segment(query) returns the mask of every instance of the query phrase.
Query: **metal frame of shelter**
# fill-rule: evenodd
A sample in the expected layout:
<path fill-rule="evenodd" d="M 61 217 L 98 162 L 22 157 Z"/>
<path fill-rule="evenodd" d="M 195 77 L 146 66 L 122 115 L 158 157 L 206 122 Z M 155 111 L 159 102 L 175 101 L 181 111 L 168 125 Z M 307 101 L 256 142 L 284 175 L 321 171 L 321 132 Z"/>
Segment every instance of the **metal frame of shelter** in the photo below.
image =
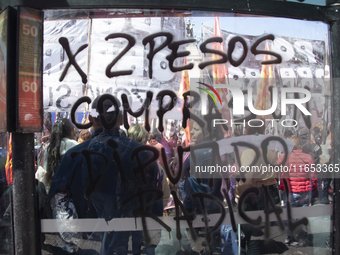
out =
<path fill-rule="evenodd" d="M 212 0 L 208 1 L 200 0 L 147 0 L 143 1 L 131 0 L 122 1 L 110 0 L 0 0 L 0 8 L 5 9 L 8 5 L 15 8 L 22 6 L 34 8 L 39 10 L 52 9 L 71 9 L 112 8 L 139 9 L 137 8 L 156 9 L 203 10 L 207 11 L 230 12 L 273 16 L 308 20 L 321 21 L 329 24 L 330 30 L 331 54 L 331 75 L 333 83 L 332 104 L 333 109 L 332 118 L 332 129 L 336 138 L 340 137 L 340 15 L 340 1 L 336 0 L 327 1 L 321 5 L 311 5 L 292 1 L 258 0 L 239 0 L 235 1 L 227 0 Z M 14 254 L 20 255 L 37 254 L 41 254 L 39 235 L 39 225 L 38 212 L 35 206 L 36 202 L 34 176 L 34 134 L 14 132 L 12 140 L 13 170 L 13 222 Z M 340 179 L 335 179 L 335 191 L 333 221 L 334 231 L 333 254 L 340 254 L 340 218 L 337 214 L 340 210 Z M 333 140 L 334 154 L 334 164 L 340 163 L 340 139 Z M 15 75 L 14 71 L 11 75 Z"/>

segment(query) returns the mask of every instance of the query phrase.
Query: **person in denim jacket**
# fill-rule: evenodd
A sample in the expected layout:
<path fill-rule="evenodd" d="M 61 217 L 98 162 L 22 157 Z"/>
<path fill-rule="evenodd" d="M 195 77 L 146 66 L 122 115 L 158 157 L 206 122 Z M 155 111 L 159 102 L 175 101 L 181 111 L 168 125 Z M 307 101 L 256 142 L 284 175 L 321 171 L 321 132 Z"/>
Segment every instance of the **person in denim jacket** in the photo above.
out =
<path fill-rule="evenodd" d="M 61 192 L 66 190 L 70 193 L 75 205 L 79 218 L 103 218 L 107 221 L 117 218 L 134 217 L 134 211 L 138 210 L 140 206 L 137 196 L 125 204 L 126 200 L 146 189 L 157 189 L 157 179 L 158 169 L 156 160 L 144 168 L 145 182 L 142 181 L 141 174 L 133 171 L 137 164 L 136 159 L 131 159 L 131 155 L 134 149 L 138 148 L 141 144 L 126 137 L 125 133 L 119 128 L 122 118 L 120 111 L 111 110 L 114 104 L 109 100 L 115 100 L 120 107 L 120 102 L 114 97 L 110 95 L 111 99 L 103 102 L 104 113 L 100 113 L 107 121 L 117 117 L 116 125 L 112 129 L 108 129 L 104 126 L 104 131 L 94 138 L 79 145 L 73 148 L 66 153 L 58 169 L 52 184 L 51 190 L 54 193 Z M 123 231 L 121 232 L 105 232 L 102 237 L 102 242 L 100 254 L 127 254 L 130 231 Z M 104 160 L 99 156 L 91 156 L 92 164 L 92 171 L 95 179 L 101 173 L 101 178 L 95 182 L 91 181 L 88 171 L 89 167 L 84 156 L 79 154 L 75 157 L 71 158 L 73 152 L 79 153 L 81 150 L 86 149 L 87 144 L 87 150 L 93 150 L 102 154 L 108 158 L 108 164 L 103 172 Z M 163 212 L 162 200 L 158 200 L 153 203 L 147 208 L 141 208 L 155 216 L 162 216 Z M 152 152 L 143 151 L 139 153 L 140 160 L 144 162 L 152 157 Z M 151 192 L 142 197 L 147 201 L 153 201 L 157 195 Z M 113 141 L 118 146 L 114 149 L 107 145 L 109 140 Z M 141 244 L 133 246 L 141 247 L 143 239 L 139 236 L 134 243 L 138 242 Z M 123 180 L 121 173 L 125 175 L 126 181 Z M 114 155 L 119 155 L 119 160 L 112 155 Z M 94 207 L 95 211 L 90 209 Z"/>

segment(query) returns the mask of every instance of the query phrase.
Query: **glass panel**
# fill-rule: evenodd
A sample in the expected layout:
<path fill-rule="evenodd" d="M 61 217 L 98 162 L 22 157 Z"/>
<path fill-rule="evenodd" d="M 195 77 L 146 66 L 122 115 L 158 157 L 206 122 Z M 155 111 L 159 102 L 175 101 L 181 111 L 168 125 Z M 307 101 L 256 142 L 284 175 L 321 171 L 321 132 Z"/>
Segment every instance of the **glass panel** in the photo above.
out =
<path fill-rule="evenodd" d="M 45 10 L 44 15 L 43 81 L 44 107 L 44 133 L 37 138 L 37 179 L 44 184 L 48 197 L 41 223 L 44 243 L 42 250 L 43 254 L 60 254 L 63 250 L 93 254 L 180 254 L 238 254 L 249 252 L 260 254 L 278 253 L 289 254 L 293 252 L 327 254 L 332 246 L 332 181 L 340 167 L 332 162 L 331 94 L 328 27 L 325 23 L 227 13 L 195 12 L 175 10 L 105 9 L 89 10 Z M 75 129 L 67 119 L 72 119 Z M 42 191 L 41 198 L 47 195 Z"/>

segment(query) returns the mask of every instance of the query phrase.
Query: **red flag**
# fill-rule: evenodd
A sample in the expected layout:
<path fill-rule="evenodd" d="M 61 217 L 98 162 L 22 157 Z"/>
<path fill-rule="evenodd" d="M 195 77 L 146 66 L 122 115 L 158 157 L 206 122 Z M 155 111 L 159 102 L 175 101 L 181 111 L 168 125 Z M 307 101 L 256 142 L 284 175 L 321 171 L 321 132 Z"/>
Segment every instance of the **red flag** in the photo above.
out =
<path fill-rule="evenodd" d="M 190 90 L 190 86 L 188 70 L 183 70 L 182 73 L 181 79 L 180 86 L 178 94 L 179 99 L 180 98 L 182 98 L 182 94 L 187 91 Z M 189 146 L 190 142 L 190 131 L 189 122 L 188 120 L 187 126 L 184 131 L 185 131 L 185 145 L 188 146 Z M 186 58 L 184 58 L 183 66 L 184 65 L 186 65 Z"/>
<path fill-rule="evenodd" d="M 226 77 L 229 85 L 228 70 L 226 62 L 225 64 L 221 64 L 213 65 L 213 73 L 214 83 L 217 84 L 226 84 Z M 222 114 L 223 119 L 227 119 L 229 124 L 231 122 L 231 118 L 230 109 L 229 110 L 227 99 L 228 89 L 220 88 L 216 88 L 216 90 L 222 100 L 222 105 L 223 105 L 221 109 L 219 109 Z M 222 32 L 220 26 L 219 18 L 215 16 L 215 20 L 213 34 L 214 37 L 222 37 L 223 39 Z M 214 43 L 214 44 L 213 48 L 216 50 L 225 52 L 224 49 L 223 43 Z M 232 133 L 230 126 L 228 131 L 227 132 L 223 128 L 224 138 L 230 137 Z M 221 58 L 219 55 L 213 54 L 211 59 L 215 60 Z"/>
<path fill-rule="evenodd" d="M 5 166 L 6 179 L 8 184 L 12 184 L 13 183 L 12 172 L 12 133 L 10 133 L 9 144 L 9 150 L 8 148 L 7 158 Z"/>
<path fill-rule="evenodd" d="M 226 79 L 227 78 L 229 85 L 228 71 L 227 64 L 225 63 L 223 64 L 214 64 L 213 67 L 213 78 L 215 79 L 215 83 L 218 84 L 226 84 L 225 78 Z M 213 37 L 222 37 L 223 39 L 222 32 L 220 26 L 219 18 L 215 16 L 215 20 L 213 33 Z M 214 43 L 213 45 L 213 49 L 224 52 L 224 46 L 223 42 L 221 43 Z M 221 58 L 222 57 L 216 54 L 213 54 L 212 57 L 213 61 Z"/>
<path fill-rule="evenodd" d="M 190 86 L 188 70 L 183 70 L 182 73 L 181 79 L 180 86 L 178 94 L 178 97 L 182 98 L 182 94 L 188 90 L 190 90 Z M 186 59 L 185 57 L 184 59 L 183 66 L 187 64 Z"/>

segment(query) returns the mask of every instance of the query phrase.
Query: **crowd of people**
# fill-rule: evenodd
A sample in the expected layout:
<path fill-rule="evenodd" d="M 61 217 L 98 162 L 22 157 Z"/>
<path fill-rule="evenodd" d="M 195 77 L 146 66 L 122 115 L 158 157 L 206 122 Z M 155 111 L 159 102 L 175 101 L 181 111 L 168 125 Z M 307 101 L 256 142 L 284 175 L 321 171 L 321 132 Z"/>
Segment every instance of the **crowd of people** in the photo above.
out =
<path fill-rule="evenodd" d="M 223 139 L 223 131 L 219 128 L 214 128 L 209 133 L 207 123 L 203 126 L 196 121 L 190 120 L 190 132 L 186 133 L 183 128 L 173 129 L 167 137 L 156 129 L 148 133 L 141 124 L 131 125 L 128 130 L 121 129 L 122 121 L 122 112 L 112 110 L 112 101 L 107 100 L 103 102 L 104 112 L 94 116 L 90 115 L 89 120 L 92 124 L 92 129 L 78 130 L 69 119 L 63 118 L 55 122 L 50 133 L 42 137 L 36 156 L 36 179 L 44 184 L 46 195 L 44 217 L 57 219 L 70 218 L 103 218 L 107 221 L 117 218 L 138 217 L 145 215 L 162 216 L 164 211 L 174 207 L 174 199 L 170 191 L 174 191 L 188 213 L 204 214 L 200 199 L 192 194 L 199 192 L 211 195 L 226 206 L 226 193 L 232 202 L 232 206 L 237 208 L 238 202 L 243 193 L 250 187 L 259 187 L 259 192 L 247 196 L 242 205 L 244 211 L 265 210 L 265 186 L 276 205 L 286 206 L 288 200 L 292 207 L 299 207 L 330 203 L 329 194 L 332 179 L 327 176 L 306 171 L 288 172 L 277 174 L 268 172 L 256 176 L 250 172 L 242 176 L 235 172 L 226 178 L 208 178 L 192 175 L 192 165 L 210 165 L 216 157 L 210 148 L 205 148 L 203 144 Z M 153 231 L 131 231 L 95 233 L 70 233 L 60 232 L 61 247 L 71 253 L 78 251 L 78 240 L 82 238 L 98 238 L 101 242 L 100 254 L 127 254 L 129 249 L 129 240 L 132 240 L 132 254 L 161 254 L 157 247 L 162 237 L 161 231 Z M 294 148 L 288 155 L 271 149 L 267 150 L 266 159 L 273 165 L 280 164 L 286 155 L 290 169 L 299 169 L 304 165 L 329 164 L 332 142 L 329 132 L 326 142 L 322 143 L 320 128 L 316 127 L 311 131 L 305 127 L 298 130 L 286 130 L 283 135 L 283 139 L 288 139 L 294 143 Z M 213 232 L 211 242 L 202 250 L 201 254 L 212 254 L 219 245 L 223 254 L 237 254 L 237 237 L 229 226 L 223 226 Z M 257 152 L 250 148 L 234 153 L 220 154 L 221 164 L 238 166 L 267 165 L 262 149 Z M 258 234 L 258 229 L 249 224 L 243 224 L 241 228 L 242 234 L 241 247 L 246 251 L 258 251 L 257 242 L 253 242 L 251 237 Z M 287 231 L 286 245 L 301 246 L 307 245 L 307 231 L 300 229 L 293 232 Z M 237 136 L 260 136 L 265 134 L 265 126 L 256 126 L 255 121 L 252 126 L 246 126 L 243 131 L 237 127 Z M 206 213 L 220 213 L 221 209 L 216 202 L 206 200 Z M 172 183 L 164 168 L 169 168 L 172 175 L 181 174 L 178 183 Z M 186 150 L 180 158 L 177 151 L 179 146 L 189 147 L 202 146 L 196 150 Z M 185 235 L 182 242 L 188 244 L 181 247 L 185 252 L 195 253 Z M 114 126 L 104 125 L 103 119 L 118 119 Z M 92 102 L 92 109 L 98 112 L 99 97 Z M 151 151 L 142 146 L 148 146 L 155 149 Z M 154 161 L 146 163 L 152 156 Z M 195 155 L 195 163 L 191 160 Z"/>

